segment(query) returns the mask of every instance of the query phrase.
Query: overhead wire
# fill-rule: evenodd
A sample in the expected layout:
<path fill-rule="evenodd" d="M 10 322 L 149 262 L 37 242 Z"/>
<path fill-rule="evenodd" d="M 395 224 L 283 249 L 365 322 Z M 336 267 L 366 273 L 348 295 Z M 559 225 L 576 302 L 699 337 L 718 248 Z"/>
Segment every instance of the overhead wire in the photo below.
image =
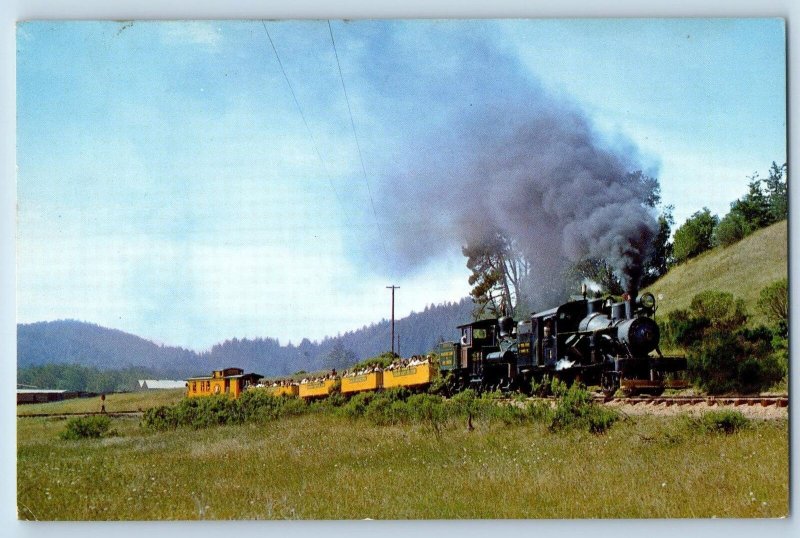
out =
<path fill-rule="evenodd" d="M 385 258 L 388 264 L 389 257 L 379 219 L 378 219 L 371 188 L 364 164 L 363 156 L 354 122 L 352 111 L 343 75 L 330 20 L 329 18 L 327 22 L 339 73 L 342 86 L 347 105 L 352 130 L 358 152 L 364 180 L 366 185 L 374 218 L 383 249 Z"/>
<path fill-rule="evenodd" d="M 276 48 L 266 25 L 263 19 L 261 22 L 285 80 L 289 88 L 295 104 L 314 147 L 317 156 L 322 166 L 331 188 L 344 215 L 347 219 L 347 212 L 343 202 L 333 182 L 324 160 L 322 156 L 315 138 L 308 124 L 307 120 L 298 100 L 293 87 L 288 77 Z"/>

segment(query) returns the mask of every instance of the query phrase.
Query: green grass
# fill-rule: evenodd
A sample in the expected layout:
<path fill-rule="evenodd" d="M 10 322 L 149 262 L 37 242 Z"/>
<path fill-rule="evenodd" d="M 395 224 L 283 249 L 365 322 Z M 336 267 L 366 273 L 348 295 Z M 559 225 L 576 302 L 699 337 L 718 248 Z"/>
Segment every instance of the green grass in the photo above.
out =
<path fill-rule="evenodd" d="M 758 310 L 757 303 L 761 289 L 776 280 L 788 277 L 788 264 L 787 221 L 783 221 L 756 232 L 737 243 L 726 248 L 716 248 L 670 270 L 667 274 L 645 290 L 664 297 L 658 301 L 658 317 L 664 316 L 672 310 L 688 308 L 693 297 L 702 291 L 715 290 L 731 293 L 735 296 L 744 299 L 752 324 L 766 323 L 766 319 Z"/>
<path fill-rule="evenodd" d="M 788 515 L 788 425 L 786 421 L 761 422 L 731 434 L 708 434 L 686 419 L 645 416 L 620 422 L 603 436 L 577 430 L 551 434 L 543 423 L 512 426 L 477 420 L 471 433 L 462 421 L 453 421 L 436 435 L 425 425 L 375 426 L 363 419 L 351 420 L 324 412 L 265 423 L 152 433 L 143 431 L 135 418 L 111 419 L 118 436 L 104 439 L 67 441 L 58 438 L 67 421 L 49 418 L 18 418 L 18 497 L 20 518 L 46 520 L 101 519 L 256 519 L 553 518 L 776 517 Z"/>
<path fill-rule="evenodd" d="M 69 413 L 99 412 L 103 403 L 105 404 L 106 412 L 111 413 L 119 411 L 129 411 L 144 410 L 161 405 L 172 405 L 183 399 L 185 395 L 185 389 L 169 389 L 137 392 L 108 394 L 104 402 L 101 401 L 99 396 L 88 398 L 78 398 L 56 402 L 33 404 L 17 405 L 17 415 Z"/>

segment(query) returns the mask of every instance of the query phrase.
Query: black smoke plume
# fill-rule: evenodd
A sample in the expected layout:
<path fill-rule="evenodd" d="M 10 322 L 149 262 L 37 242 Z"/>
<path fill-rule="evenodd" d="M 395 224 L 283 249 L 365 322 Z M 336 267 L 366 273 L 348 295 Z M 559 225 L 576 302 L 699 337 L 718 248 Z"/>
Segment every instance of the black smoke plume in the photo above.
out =
<path fill-rule="evenodd" d="M 533 266 L 525 290 L 535 309 L 551 305 L 572 290 L 565 290 L 563 274 L 571 264 L 587 257 L 607 259 L 628 290 L 635 290 L 642 274 L 642 267 L 658 228 L 650 203 L 658 186 L 637 170 L 653 175 L 654 167 L 644 162 L 632 142 L 601 135 L 581 108 L 566 98 L 544 89 L 529 67 L 521 63 L 514 52 L 502 51 L 486 22 L 461 27 L 456 23 L 428 23 L 416 28 L 412 37 L 405 34 L 403 27 L 380 32 L 365 44 L 365 49 L 381 58 L 379 65 L 367 64 L 367 53 L 360 68 L 371 74 L 363 82 L 373 90 L 363 100 L 375 107 L 368 112 L 385 119 L 390 128 L 373 134 L 385 144 L 371 147 L 370 154 L 383 160 L 377 179 L 375 202 L 392 269 L 403 272 L 424 264 L 430 259 L 501 232 L 515 242 Z M 370 249 L 377 256 L 383 249 L 376 244 Z"/>

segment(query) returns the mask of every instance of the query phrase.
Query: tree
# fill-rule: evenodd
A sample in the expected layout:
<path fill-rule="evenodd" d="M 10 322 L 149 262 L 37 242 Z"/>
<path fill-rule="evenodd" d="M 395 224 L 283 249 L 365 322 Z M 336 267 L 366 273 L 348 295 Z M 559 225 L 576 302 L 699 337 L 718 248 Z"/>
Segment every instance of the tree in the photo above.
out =
<path fill-rule="evenodd" d="M 676 263 L 681 263 L 696 256 L 712 247 L 713 232 L 719 221 L 717 216 L 711 214 L 709 208 L 703 208 L 703 210 L 695 213 L 680 227 L 676 230 L 674 240 L 674 254 Z"/>
<path fill-rule="evenodd" d="M 469 284 L 473 287 L 470 293 L 477 307 L 475 314 L 476 319 L 485 316 L 513 315 L 521 294 L 520 287 L 523 280 L 527 277 L 530 265 L 515 246 L 513 241 L 500 232 L 496 232 L 481 240 L 474 242 L 462 248 L 462 252 L 467 258 L 467 266 L 472 272 L 469 278 Z"/>
<path fill-rule="evenodd" d="M 588 258 L 577 263 L 568 271 L 566 276 L 567 280 L 572 282 L 568 288 L 578 290 L 582 284 L 588 280 L 599 288 L 592 291 L 600 295 L 622 295 L 625 291 L 623 285 L 618 277 L 614 273 L 612 268 L 605 260 L 596 258 Z"/>
<path fill-rule="evenodd" d="M 742 214 L 737 212 L 731 211 L 719 222 L 714 232 L 713 243 L 718 246 L 728 246 L 737 242 L 750 234 L 753 230 L 750 225 Z"/>
<path fill-rule="evenodd" d="M 351 350 L 345 348 L 341 340 L 337 339 L 334 344 L 332 349 L 325 355 L 324 362 L 324 367 L 329 369 L 334 368 L 342 369 L 351 367 L 353 365 L 358 361 L 357 355 Z"/>
<path fill-rule="evenodd" d="M 658 220 L 659 230 L 655 238 L 651 255 L 645 263 L 641 285 L 642 287 L 646 287 L 665 274 L 674 262 L 674 247 L 670 239 L 672 228 L 675 223 L 673 215 L 674 206 L 667 205 L 659 216 Z"/>
<path fill-rule="evenodd" d="M 757 172 L 750 177 L 749 188 L 749 192 L 741 198 L 735 201 L 731 205 L 731 213 L 735 213 L 741 215 L 752 231 L 768 225 L 774 222 L 770 213 L 770 207 L 768 197 L 761 191 L 761 182 Z"/>
<path fill-rule="evenodd" d="M 787 177 L 788 168 L 786 164 L 779 166 L 773 161 L 768 178 L 761 180 L 757 172 L 750 176 L 749 189 L 747 194 L 731 203 L 731 210 L 720 222 L 715 232 L 714 245 L 728 246 L 740 240 L 756 230 L 787 218 L 788 214 Z"/>
<path fill-rule="evenodd" d="M 788 167 L 786 163 L 780 166 L 773 161 L 772 165 L 769 171 L 769 177 L 763 181 L 766 188 L 766 196 L 769 214 L 771 222 L 776 222 L 788 218 Z"/>

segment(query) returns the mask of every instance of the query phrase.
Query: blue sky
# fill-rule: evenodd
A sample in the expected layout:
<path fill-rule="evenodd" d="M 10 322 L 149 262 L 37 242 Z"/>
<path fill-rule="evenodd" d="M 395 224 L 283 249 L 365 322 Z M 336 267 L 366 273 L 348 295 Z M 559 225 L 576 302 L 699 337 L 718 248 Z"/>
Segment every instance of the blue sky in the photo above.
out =
<path fill-rule="evenodd" d="M 465 132 L 451 138 L 437 136 L 459 125 L 458 99 L 488 106 L 513 101 L 513 88 L 529 84 L 584 112 L 609 144 L 633 148 L 638 160 L 661 181 L 663 202 L 674 205 L 678 223 L 705 205 L 721 216 L 747 188 L 747 176 L 786 159 L 784 27 L 780 19 L 591 20 L 331 23 L 361 153 L 357 146 L 327 21 L 266 23 L 303 115 L 298 110 L 261 22 L 125 23 L 24 23 L 17 30 L 18 181 L 17 310 L 20 323 L 72 317 L 124 330 L 161 342 L 203 349 L 228 337 L 273 336 L 285 341 L 334 335 L 388 316 L 390 284 L 397 284 L 397 315 L 468 294 L 467 273 L 456 242 L 411 270 L 398 271 L 382 252 L 388 232 L 375 225 L 398 202 L 425 210 L 425 200 L 387 200 L 383 187 L 389 179 L 449 148 L 434 142 L 478 135 Z M 479 86 L 462 64 L 482 55 L 502 60 L 508 82 Z"/>

